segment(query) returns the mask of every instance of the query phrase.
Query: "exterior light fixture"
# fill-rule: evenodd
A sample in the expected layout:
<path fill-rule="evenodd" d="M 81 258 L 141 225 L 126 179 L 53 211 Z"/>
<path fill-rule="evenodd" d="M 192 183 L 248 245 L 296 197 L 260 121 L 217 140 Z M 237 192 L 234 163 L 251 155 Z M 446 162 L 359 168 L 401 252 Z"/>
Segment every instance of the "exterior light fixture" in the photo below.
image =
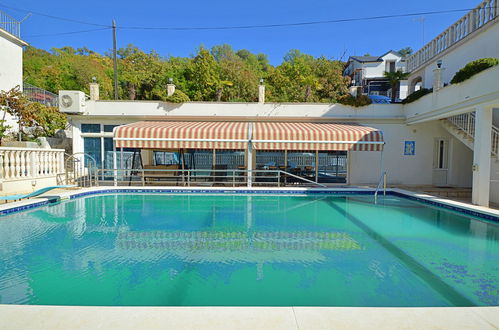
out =
<path fill-rule="evenodd" d="M 440 69 L 442 65 L 442 60 L 438 60 L 437 63 L 437 68 Z"/>
<path fill-rule="evenodd" d="M 173 78 L 169 77 L 171 78 L 168 78 L 168 82 L 169 84 L 173 84 Z"/>
<path fill-rule="evenodd" d="M 261 86 L 262 84 L 263 86 L 264 80 L 262 77 L 259 82 Z"/>

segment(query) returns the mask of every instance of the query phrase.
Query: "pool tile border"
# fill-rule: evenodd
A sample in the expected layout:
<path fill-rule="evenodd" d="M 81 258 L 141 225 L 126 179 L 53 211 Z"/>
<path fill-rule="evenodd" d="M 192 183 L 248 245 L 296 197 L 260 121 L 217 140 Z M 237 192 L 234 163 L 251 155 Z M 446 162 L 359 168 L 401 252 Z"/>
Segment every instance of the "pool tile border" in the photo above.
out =
<path fill-rule="evenodd" d="M 19 202 L 23 204 L 10 207 L 8 205 L 0 206 L 0 215 L 6 215 L 42 206 L 53 204 L 66 199 L 73 199 L 100 194 L 123 193 L 161 193 L 170 194 L 174 193 L 179 194 L 189 193 L 208 194 L 287 194 L 302 195 L 319 194 L 342 195 L 370 195 L 374 194 L 374 189 L 366 188 L 336 188 L 326 189 L 310 188 L 278 189 L 256 188 L 250 189 L 228 188 L 220 189 L 216 188 L 208 189 L 176 188 L 95 188 L 82 192 L 68 192 L 55 197 L 42 198 L 42 201 L 36 201 L 30 200 Z M 387 195 L 400 197 L 457 212 L 463 214 L 499 223 L 499 213 L 495 215 L 484 210 L 477 210 L 475 206 L 442 199 L 435 200 L 434 196 L 418 194 L 408 191 L 397 189 L 388 189 Z"/>

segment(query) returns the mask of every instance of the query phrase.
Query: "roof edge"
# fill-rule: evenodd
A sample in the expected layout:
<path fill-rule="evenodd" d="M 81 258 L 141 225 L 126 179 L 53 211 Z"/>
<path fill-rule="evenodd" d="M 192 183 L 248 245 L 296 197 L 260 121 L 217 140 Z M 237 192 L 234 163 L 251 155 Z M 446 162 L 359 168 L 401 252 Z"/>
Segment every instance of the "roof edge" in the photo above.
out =
<path fill-rule="evenodd" d="M 1 36 L 10 41 L 21 47 L 28 46 L 30 45 L 25 41 L 6 31 L 0 28 L 0 36 Z"/>

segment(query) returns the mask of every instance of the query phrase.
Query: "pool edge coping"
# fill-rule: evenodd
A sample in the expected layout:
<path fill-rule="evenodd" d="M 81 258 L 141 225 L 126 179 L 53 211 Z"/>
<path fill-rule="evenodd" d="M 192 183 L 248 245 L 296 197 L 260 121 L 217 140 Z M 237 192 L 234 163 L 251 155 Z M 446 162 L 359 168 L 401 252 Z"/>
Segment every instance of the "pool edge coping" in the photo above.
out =
<path fill-rule="evenodd" d="M 106 194 L 121 191 L 128 193 L 136 192 L 141 193 L 215 193 L 219 194 L 224 193 L 234 193 L 242 194 L 253 193 L 270 194 L 275 193 L 282 194 L 286 193 L 293 194 L 321 193 L 344 194 L 372 194 L 376 190 L 373 188 L 347 187 L 337 188 L 295 188 L 291 187 L 281 188 L 251 187 L 253 188 L 229 187 L 170 187 L 166 186 L 148 187 L 118 187 L 110 186 L 108 187 L 100 187 L 84 188 L 76 190 L 69 190 L 55 195 L 45 196 L 0 205 L 0 216 L 27 210 L 71 199 L 99 194 Z M 458 212 L 499 223 L 499 210 L 489 208 L 452 200 L 428 194 L 397 188 L 387 188 L 387 194 L 393 195 Z"/>

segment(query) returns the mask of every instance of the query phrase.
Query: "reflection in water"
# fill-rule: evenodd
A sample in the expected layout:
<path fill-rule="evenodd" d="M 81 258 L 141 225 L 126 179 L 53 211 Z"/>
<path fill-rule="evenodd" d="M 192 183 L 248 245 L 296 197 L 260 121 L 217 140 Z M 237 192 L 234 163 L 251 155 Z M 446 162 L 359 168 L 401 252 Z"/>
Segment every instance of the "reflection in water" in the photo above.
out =
<path fill-rule="evenodd" d="M 236 195 L 133 195 L 121 194 L 83 198 L 3 217 L 0 222 L 0 303 L 95 305 L 278 305 L 361 306 L 445 306 L 453 303 L 445 289 L 450 286 L 472 304 L 483 305 L 498 304 L 492 293 L 497 288 L 498 256 L 497 226 L 412 202 L 391 197 L 374 206 L 370 196 L 337 197 L 325 195 L 304 196 Z M 415 263 L 430 273 L 419 273 L 412 268 Z M 438 277 L 439 286 L 428 280 L 428 276 Z"/>

